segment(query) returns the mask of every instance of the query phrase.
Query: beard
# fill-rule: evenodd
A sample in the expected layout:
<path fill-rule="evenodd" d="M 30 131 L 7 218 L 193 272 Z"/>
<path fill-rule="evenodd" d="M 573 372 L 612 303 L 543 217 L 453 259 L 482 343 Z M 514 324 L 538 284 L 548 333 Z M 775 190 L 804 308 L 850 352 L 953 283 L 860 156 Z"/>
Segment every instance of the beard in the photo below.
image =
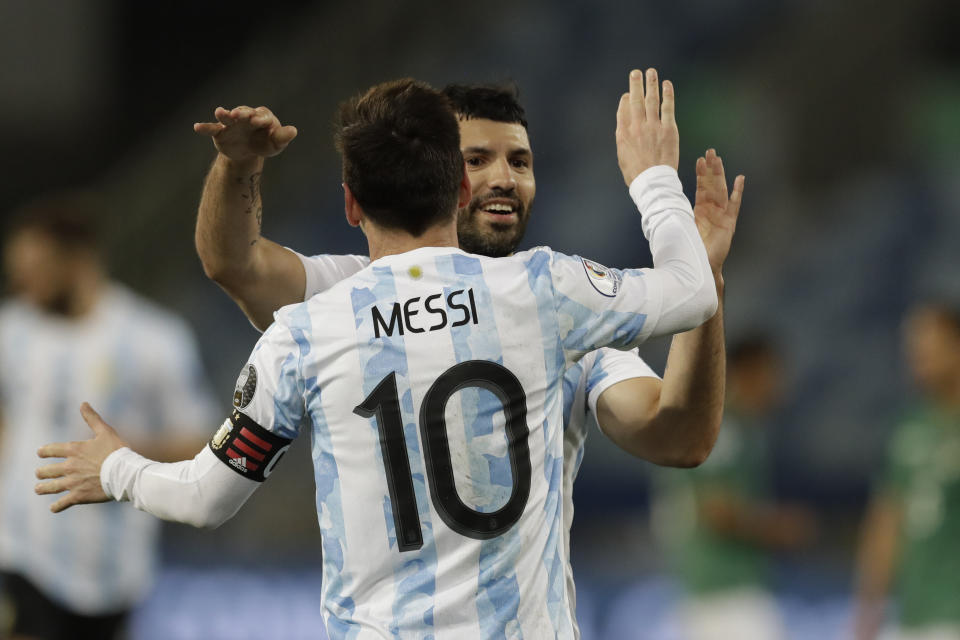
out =
<path fill-rule="evenodd" d="M 458 234 L 460 248 L 466 252 L 491 257 L 504 257 L 513 254 L 522 239 L 528 222 L 530 209 L 518 198 L 513 190 L 507 191 L 495 188 L 488 193 L 474 197 L 467 206 L 458 211 Z M 517 221 L 511 222 L 484 224 L 481 214 L 484 205 L 489 199 L 512 199 Z"/>

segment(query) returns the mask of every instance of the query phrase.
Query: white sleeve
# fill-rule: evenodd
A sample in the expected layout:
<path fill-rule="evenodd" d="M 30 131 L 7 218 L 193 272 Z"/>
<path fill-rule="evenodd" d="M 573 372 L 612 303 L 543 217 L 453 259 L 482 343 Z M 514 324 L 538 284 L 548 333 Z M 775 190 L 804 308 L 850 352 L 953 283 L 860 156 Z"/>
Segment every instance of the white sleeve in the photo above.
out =
<path fill-rule="evenodd" d="M 667 166 L 657 166 L 644 172 L 631 183 L 630 191 L 643 217 L 643 230 L 649 241 L 654 260 L 653 269 L 610 269 L 588 259 L 551 252 L 550 270 L 555 290 L 561 337 L 568 362 L 575 361 L 585 353 L 608 346 L 620 349 L 633 348 L 649 338 L 694 329 L 714 315 L 718 301 L 714 282 L 704 246 L 696 228 L 690 203 L 683 194 L 676 171 Z"/>
<path fill-rule="evenodd" d="M 173 463 L 160 463 L 145 458 L 127 448 L 118 449 L 108 456 L 100 469 L 101 485 L 108 496 L 119 501 L 131 501 L 136 508 L 163 519 L 187 524 L 197 527 L 216 527 L 232 517 L 256 489 L 260 483 L 237 474 L 219 460 L 208 447 L 204 447 L 192 460 Z"/>
<path fill-rule="evenodd" d="M 625 351 L 605 348 L 597 351 L 589 369 L 585 372 L 586 378 L 586 393 L 588 405 L 591 412 L 596 416 L 596 405 L 599 398 L 606 389 L 622 381 L 635 378 L 649 378 L 660 380 L 660 376 L 643 360 L 635 350 Z"/>
<path fill-rule="evenodd" d="M 355 255 L 319 255 L 308 257 L 288 248 L 292 252 L 300 259 L 305 269 L 306 281 L 304 296 L 303 300 L 309 300 L 312 296 L 329 288 L 338 282 L 354 274 L 367 267 L 370 261 L 368 257 Z"/>

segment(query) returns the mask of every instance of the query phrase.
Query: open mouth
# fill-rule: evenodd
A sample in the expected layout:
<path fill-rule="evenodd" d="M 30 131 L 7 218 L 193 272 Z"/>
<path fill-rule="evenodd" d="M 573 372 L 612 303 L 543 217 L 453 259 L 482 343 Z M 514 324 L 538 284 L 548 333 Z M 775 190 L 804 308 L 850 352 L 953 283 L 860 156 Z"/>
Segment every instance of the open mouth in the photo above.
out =
<path fill-rule="evenodd" d="M 500 217 L 515 217 L 519 209 L 519 203 L 508 199 L 492 199 L 484 202 L 478 209 L 492 215 Z"/>

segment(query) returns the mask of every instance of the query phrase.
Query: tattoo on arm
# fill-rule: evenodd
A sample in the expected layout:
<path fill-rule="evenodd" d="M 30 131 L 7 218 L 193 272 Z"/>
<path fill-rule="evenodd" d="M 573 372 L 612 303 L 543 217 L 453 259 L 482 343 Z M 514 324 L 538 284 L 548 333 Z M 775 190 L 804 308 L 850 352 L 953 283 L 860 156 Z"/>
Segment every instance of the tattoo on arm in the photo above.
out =
<path fill-rule="evenodd" d="M 236 180 L 239 185 L 245 185 L 247 189 L 246 193 L 240 193 L 242 198 L 249 201 L 245 213 L 255 215 L 257 226 L 257 235 L 250 243 L 251 247 L 256 244 L 260 236 L 260 231 L 262 227 L 262 208 L 260 187 L 262 172 L 257 172 L 246 178 L 241 177 Z"/>

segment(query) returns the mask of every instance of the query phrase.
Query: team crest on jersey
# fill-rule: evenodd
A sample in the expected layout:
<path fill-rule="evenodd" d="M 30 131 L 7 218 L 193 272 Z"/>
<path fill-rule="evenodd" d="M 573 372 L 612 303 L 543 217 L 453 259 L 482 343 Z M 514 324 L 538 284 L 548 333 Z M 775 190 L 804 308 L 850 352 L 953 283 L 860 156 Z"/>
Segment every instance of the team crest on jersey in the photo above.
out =
<path fill-rule="evenodd" d="M 619 273 L 611 270 L 600 264 L 585 258 L 581 258 L 585 272 L 591 285 L 602 295 L 609 297 L 615 297 L 620 289 L 621 279 Z"/>
<path fill-rule="evenodd" d="M 217 450 L 221 449 L 227 440 L 234 426 L 229 418 L 227 418 L 215 433 L 211 441 L 211 445 L 214 450 Z"/>
<path fill-rule="evenodd" d="M 233 401 L 234 408 L 242 409 L 248 406 L 252 399 L 256 390 L 257 380 L 257 372 L 254 365 L 248 364 L 242 371 L 237 381 Z"/>

